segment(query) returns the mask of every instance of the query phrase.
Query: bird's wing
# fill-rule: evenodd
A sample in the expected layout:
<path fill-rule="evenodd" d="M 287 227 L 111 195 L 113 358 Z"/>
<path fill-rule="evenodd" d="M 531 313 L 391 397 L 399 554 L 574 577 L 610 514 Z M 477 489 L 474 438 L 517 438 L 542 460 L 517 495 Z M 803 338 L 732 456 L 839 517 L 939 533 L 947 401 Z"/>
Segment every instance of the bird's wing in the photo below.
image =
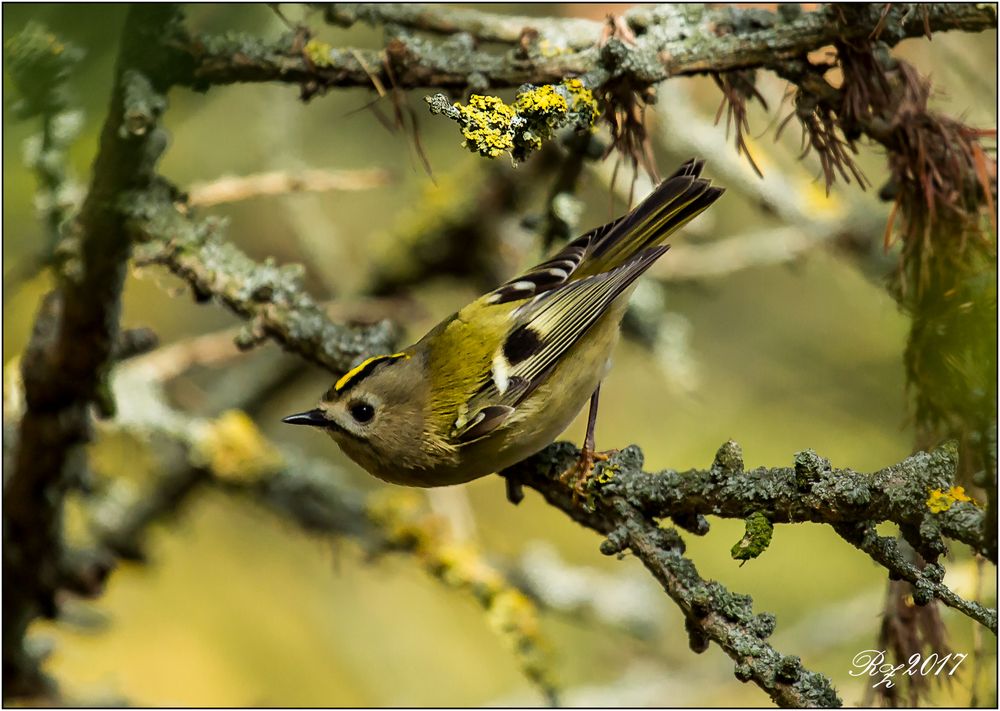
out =
<path fill-rule="evenodd" d="M 667 237 L 709 206 L 722 194 L 723 190 L 711 186 L 710 181 L 700 177 L 703 161 L 689 160 L 672 175 L 660 183 L 654 191 L 632 211 L 575 239 L 554 256 L 504 284 L 484 297 L 484 304 L 501 304 L 532 298 L 586 277 L 609 271 L 624 264 L 640 252 L 663 242 Z"/>
<path fill-rule="evenodd" d="M 461 414 L 453 427 L 451 439 L 460 444 L 472 442 L 488 434 L 504 423 L 524 400 L 541 384 L 570 348 L 582 338 L 630 284 L 668 250 L 668 246 L 651 247 L 637 254 L 626 263 L 610 271 L 566 283 L 532 298 L 511 312 L 509 329 L 503 342 L 493 355 L 489 376 L 461 410 Z"/>

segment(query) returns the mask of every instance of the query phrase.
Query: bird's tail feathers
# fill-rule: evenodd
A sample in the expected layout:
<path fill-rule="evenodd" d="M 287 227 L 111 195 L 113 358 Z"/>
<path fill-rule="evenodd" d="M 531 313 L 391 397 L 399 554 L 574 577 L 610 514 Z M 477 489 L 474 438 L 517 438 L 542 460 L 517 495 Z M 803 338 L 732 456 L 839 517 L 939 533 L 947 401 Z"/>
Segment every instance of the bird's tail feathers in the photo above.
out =
<path fill-rule="evenodd" d="M 625 216 L 594 231 L 586 256 L 577 276 L 606 271 L 624 263 L 644 250 L 662 243 L 673 233 L 710 206 L 723 194 L 724 189 L 712 186 L 710 180 L 700 177 L 705 161 L 692 159 L 684 163 L 674 174 L 662 181 L 646 199 Z"/>

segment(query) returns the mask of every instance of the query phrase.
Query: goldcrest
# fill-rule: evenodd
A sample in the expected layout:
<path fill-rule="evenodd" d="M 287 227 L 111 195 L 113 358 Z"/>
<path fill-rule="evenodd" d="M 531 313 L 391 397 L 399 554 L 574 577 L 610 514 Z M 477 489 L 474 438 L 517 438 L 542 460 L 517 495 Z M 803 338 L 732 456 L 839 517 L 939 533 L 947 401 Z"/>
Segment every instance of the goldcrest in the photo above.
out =
<path fill-rule="evenodd" d="M 689 160 L 629 213 L 576 239 L 551 258 L 479 298 L 440 323 L 415 344 L 395 354 L 373 356 L 345 374 L 324 394 L 317 408 L 284 418 L 285 423 L 315 426 L 330 435 L 350 458 L 381 480 L 410 486 L 431 487 L 462 483 L 501 470 L 537 452 L 556 439 L 590 398 L 592 407 L 584 458 L 593 458 L 593 433 L 599 385 L 606 374 L 634 281 L 668 250 L 663 240 L 716 201 L 724 191 L 700 177 L 704 161 Z"/>

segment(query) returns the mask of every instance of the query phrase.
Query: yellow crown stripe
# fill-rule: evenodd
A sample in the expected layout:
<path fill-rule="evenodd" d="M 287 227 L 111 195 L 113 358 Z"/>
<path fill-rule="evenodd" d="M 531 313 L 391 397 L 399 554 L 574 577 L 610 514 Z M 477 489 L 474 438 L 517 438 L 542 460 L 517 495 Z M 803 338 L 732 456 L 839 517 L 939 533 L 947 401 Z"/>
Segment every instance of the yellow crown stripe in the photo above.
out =
<path fill-rule="evenodd" d="M 383 361 L 390 361 L 410 357 L 404 352 L 401 352 L 393 354 L 381 355 L 372 356 L 350 370 L 341 377 L 336 383 L 334 387 L 335 391 L 339 392 L 349 385 L 352 381 L 377 363 Z"/>

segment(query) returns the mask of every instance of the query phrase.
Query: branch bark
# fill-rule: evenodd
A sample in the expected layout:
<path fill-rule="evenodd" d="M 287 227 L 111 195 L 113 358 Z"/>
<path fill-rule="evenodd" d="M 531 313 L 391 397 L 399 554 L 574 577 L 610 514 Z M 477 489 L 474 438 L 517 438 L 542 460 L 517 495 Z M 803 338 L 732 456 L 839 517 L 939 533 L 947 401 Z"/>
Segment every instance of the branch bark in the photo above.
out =
<path fill-rule="evenodd" d="M 592 46 L 601 29 L 601 24 L 590 20 L 575 18 L 553 18 L 501 15 L 453 6 L 415 3 L 314 3 L 323 9 L 326 22 L 345 28 L 362 21 L 370 25 L 393 25 L 441 35 L 468 34 L 481 41 L 514 44 L 521 43 L 529 27 L 551 39 L 558 39 L 560 47 L 583 49 Z"/>
<path fill-rule="evenodd" d="M 615 455 L 592 481 L 588 507 L 579 506 L 573 492 L 557 478 L 577 461 L 580 453 L 571 444 L 559 443 L 502 473 L 515 494 L 523 484 L 535 489 L 550 503 L 581 524 L 608 536 L 601 552 L 614 555 L 630 547 L 686 614 L 694 651 L 714 640 L 737 662 L 736 675 L 743 680 L 752 680 L 781 705 L 819 705 L 839 702 L 828 681 L 820 675 L 796 672 L 788 683 L 788 661 L 759 639 L 760 618 L 751 615 L 748 598 L 732 613 L 732 594 L 700 579 L 692 563 L 683 557 L 683 542 L 675 531 L 661 529 L 658 520 L 667 518 L 699 535 L 709 530 L 705 515 L 741 518 L 762 514 L 769 522 L 811 521 L 829 523 L 845 538 L 869 554 L 894 577 L 912 581 L 923 594 L 918 604 L 937 598 L 997 633 L 997 612 L 961 598 L 941 583 L 944 568 L 933 562 L 922 572 L 893 550 L 894 541 L 874 536 L 875 522 L 896 519 L 909 541 L 931 560 L 944 550 L 941 533 L 982 544 L 984 521 L 983 513 L 970 503 L 955 508 L 951 516 L 930 515 L 925 502 L 930 489 L 949 487 L 955 471 L 954 453 L 945 447 L 931 454 L 919 453 L 903 462 L 870 475 L 830 468 L 829 463 L 811 452 L 798 453 L 795 468 L 745 471 L 739 446 L 729 441 L 719 450 L 711 468 L 683 473 L 669 470 L 652 475 L 642 471 L 642 453 L 634 445 Z"/>
<path fill-rule="evenodd" d="M 483 89 L 558 82 L 567 77 L 591 74 L 600 84 L 612 77 L 642 87 L 676 76 L 757 68 L 778 69 L 790 60 L 803 61 L 808 53 L 840 39 L 865 39 L 879 23 L 882 5 L 870 5 L 870 23 L 839 24 L 829 6 L 786 21 L 778 14 L 754 8 L 680 9 L 670 6 L 626 12 L 626 20 L 638 37 L 632 46 L 614 38 L 601 47 L 602 23 L 573 20 L 533 20 L 440 8 L 388 4 L 355 9 L 333 6 L 327 16 L 342 27 L 354 18 L 403 28 L 382 50 L 336 49 L 322 43 L 312 44 L 307 54 L 303 36 L 287 38 L 273 45 L 242 35 L 193 37 L 181 47 L 191 60 L 191 71 L 180 80 L 195 87 L 253 81 L 275 81 L 302 85 L 309 95 L 335 87 L 371 87 L 374 75 L 383 85 L 401 88 Z M 895 4 L 891 9 L 883 39 L 891 44 L 930 32 L 957 30 L 975 32 L 997 27 L 996 11 L 993 6 L 971 4 L 929 5 L 925 14 L 914 4 Z M 533 28 L 538 33 L 527 49 L 517 47 L 504 54 L 493 54 L 466 46 L 434 43 L 406 32 L 407 28 L 447 34 L 460 33 L 486 41 L 512 42 L 517 25 L 521 34 Z"/>
<path fill-rule="evenodd" d="M 3 674 L 5 698 L 10 694 L 41 692 L 48 684 L 22 645 L 27 626 L 37 615 L 54 616 L 56 592 L 67 582 L 66 553 L 62 536 L 63 497 L 83 468 L 81 447 L 89 438 L 89 405 L 95 402 L 102 413 L 111 414 L 115 410 L 105 381 L 118 331 L 121 294 L 131 244 L 118 203 L 123 192 L 144 187 L 152 180 L 154 166 L 167 141 L 157 122 L 165 106 L 164 84 L 157 79 L 157 70 L 165 63 L 158 39 L 176 18 L 172 5 L 133 6 L 126 20 L 109 112 L 102 131 L 90 189 L 77 220 L 70 227 L 69 245 L 76 251 L 61 273 L 57 289 L 44 299 L 22 362 L 27 407 L 18 432 L 13 470 L 4 486 L 3 610 Z"/>
<path fill-rule="evenodd" d="M 768 613 L 754 614 L 749 596 L 733 594 L 719 583 L 702 579 L 693 562 L 684 556 L 684 542 L 675 530 L 661 528 L 657 522 L 619 490 L 594 496 L 590 509 L 577 503 L 573 490 L 558 480 L 558 474 L 577 460 L 579 452 L 569 443 L 556 443 L 532 458 L 501 473 L 515 488 L 525 484 L 541 493 L 546 501 L 582 525 L 608 536 L 600 548 L 605 555 L 617 555 L 630 548 L 685 614 L 690 647 L 697 653 L 705 652 L 711 640 L 717 644 L 736 662 L 735 675 L 743 682 L 752 681 L 782 707 L 838 707 L 843 703 L 827 677 L 804 669 L 797 657 L 782 655 L 765 641 L 775 628 L 775 617 Z M 612 470 L 616 468 L 615 481 L 626 475 L 630 480 L 649 476 L 641 472 L 641 453 L 632 447 L 613 458 Z"/>
<path fill-rule="evenodd" d="M 183 203 L 175 202 L 176 190 L 162 181 L 148 190 L 132 195 L 128 201 L 129 227 L 140 246 L 135 259 L 137 265 L 160 264 L 189 283 L 199 301 L 215 298 L 233 312 L 250 322 L 235 339 L 240 348 L 249 348 L 270 337 L 288 350 L 336 374 L 345 372 L 366 354 L 390 352 L 397 333 L 387 320 L 370 327 L 349 327 L 333 323 L 316 301 L 306 294 L 301 283 L 302 269 L 300 265 L 277 266 L 271 260 L 259 265 L 222 236 L 220 222 L 210 219 L 197 221 L 181 213 Z"/>

